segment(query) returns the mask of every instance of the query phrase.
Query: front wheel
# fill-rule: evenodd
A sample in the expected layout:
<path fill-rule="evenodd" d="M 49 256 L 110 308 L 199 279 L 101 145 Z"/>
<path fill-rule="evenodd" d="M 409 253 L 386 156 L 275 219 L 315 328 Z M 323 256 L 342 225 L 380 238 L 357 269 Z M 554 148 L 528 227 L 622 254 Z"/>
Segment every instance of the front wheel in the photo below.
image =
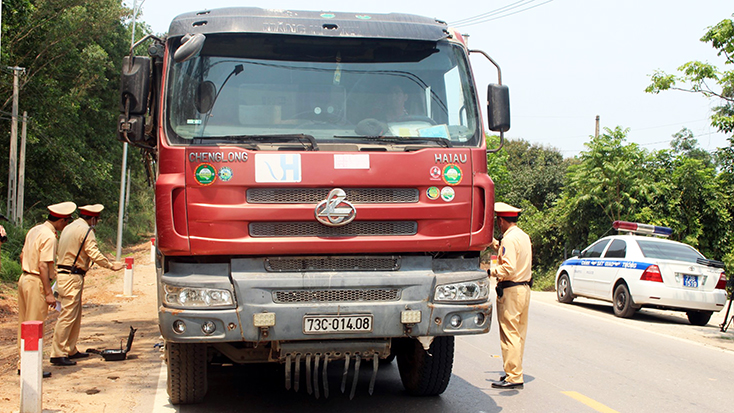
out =
<path fill-rule="evenodd" d="M 628 288 L 626 284 L 622 283 L 615 288 L 613 299 L 613 309 L 615 316 L 623 318 L 630 318 L 636 312 L 639 307 L 635 306 Z"/>
<path fill-rule="evenodd" d="M 416 396 L 434 396 L 442 394 L 448 386 L 452 370 L 454 351 L 454 336 L 441 336 L 435 337 L 428 351 L 424 349 L 421 343 L 415 339 L 407 339 L 401 347 L 397 355 L 398 367 L 403 385 L 410 394 Z"/>
<path fill-rule="evenodd" d="M 712 311 L 688 311 L 686 313 L 690 323 L 697 326 L 705 326 L 709 321 L 713 313 Z"/>
<path fill-rule="evenodd" d="M 172 405 L 197 403 L 202 401 L 207 392 L 207 362 L 206 345 L 199 343 L 179 343 L 167 342 L 165 346 L 168 371 L 167 389 Z"/>
<path fill-rule="evenodd" d="M 566 273 L 562 273 L 558 280 L 556 292 L 557 292 L 557 300 L 562 303 L 571 303 L 574 299 L 573 293 L 569 277 Z"/>

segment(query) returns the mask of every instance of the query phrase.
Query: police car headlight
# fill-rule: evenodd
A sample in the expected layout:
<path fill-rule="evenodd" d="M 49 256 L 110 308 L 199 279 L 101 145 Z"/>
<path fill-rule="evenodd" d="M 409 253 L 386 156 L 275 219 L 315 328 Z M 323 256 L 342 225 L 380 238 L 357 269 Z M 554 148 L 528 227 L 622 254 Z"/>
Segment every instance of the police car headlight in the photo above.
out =
<path fill-rule="evenodd" d="M 177 286 L 164 284 L 164 304 L 176 307 L 195 307 L 197 308 L 226 307 L 234 305 L 233 295 L 231 291 L 224 289 L 204 288 Z"/>
<path fill-rule="evenodd" d="M 489 296 L 489 283 L 488 279 L 440 285 L 435 288 L 434 301 L 439 302 L 456 302 L 479 301 L 486 301 Z"/>

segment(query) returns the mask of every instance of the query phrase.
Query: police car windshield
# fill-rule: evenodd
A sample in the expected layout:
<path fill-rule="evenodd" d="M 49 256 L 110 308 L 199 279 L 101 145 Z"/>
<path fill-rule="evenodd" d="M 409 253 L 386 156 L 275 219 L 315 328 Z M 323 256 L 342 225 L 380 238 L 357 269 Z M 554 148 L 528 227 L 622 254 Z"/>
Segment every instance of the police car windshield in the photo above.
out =
<path fill-rule="evenodd" d="M 451 146 L 480 146 L 482 138 L 478 107 L 466 55 L 460 45 L 446 41 L 433 42 L 402 40 L 332 38 L 313 38 L 300 36 L 211 34 L 198 57 L 179 63 L 171 62 L 166 84 L 166 123 L 169 139 L 175 144 L 206 145 L 208 139 L 218 140 L 230 136 L 273 136 L 299 134 L 314 136 L 316 143 L 345 144 L 344 136 L 370 143 L 370 136 L 415 137 L 420 145 L 443 139 Z"/>
<path fill-rule="evenodd" d="M 673 260 L 691 262 L 695 263 L 698 258 L 706 258 L 693 248 L 687 245 L 673 242 L 658 242 L 650 240 L 636 240 L 644 256 L 648 258 Z"/>

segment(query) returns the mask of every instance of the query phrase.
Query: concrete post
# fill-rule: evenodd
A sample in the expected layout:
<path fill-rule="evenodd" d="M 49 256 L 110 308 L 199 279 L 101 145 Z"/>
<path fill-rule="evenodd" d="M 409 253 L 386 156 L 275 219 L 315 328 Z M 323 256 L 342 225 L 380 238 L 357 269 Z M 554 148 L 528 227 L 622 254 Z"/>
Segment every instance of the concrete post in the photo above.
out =
<path fill-rule="evenodd" d="M 43 335 L 43 321 L 26 321 L 21 324 L 21 377 L 20 389 L 21 393 L 20 408 L 21 413 L 42 413 L 42 383 Z"/>
<path fill-rule="evenodd" d="M 123 289 L 123 295 L 129 297 L 133 296 L 133 274 L 134 258 L 128 256 L 125 260 L 124 284 Z"/>

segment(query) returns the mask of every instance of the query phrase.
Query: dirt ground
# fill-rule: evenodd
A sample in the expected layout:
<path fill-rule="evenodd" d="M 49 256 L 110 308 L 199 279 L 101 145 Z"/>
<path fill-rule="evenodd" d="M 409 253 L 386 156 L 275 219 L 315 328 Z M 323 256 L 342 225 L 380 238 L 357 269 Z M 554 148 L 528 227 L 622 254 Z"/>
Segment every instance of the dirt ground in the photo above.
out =
<path fill-rule="evenodd" d="M 126 342 L 130 327 L 137 329 L 131 351 L 125 361 L 107 362 L 100 356 L 92 354 L 89 358 L 77 360 L 77 366 L 64 367 L 52 366 L 49 361 L 53 331 L 58 313 L 52 310 L 44 323 L 44 371 L 52 372 L 52 377 L 43 380 L 43 412 L 69 413 L 132 412 L 142 399 L 152 397 L 157 386 L 162 354 L 156 344 L 161 342 L 157 324 L 155 273 L 150 257 L 150 243 L 145 243 L 124 251 L 124 257 L 134 257 L 133 280 L 133 297 L 122 297 L 124 270 L 117 272 L 96 267 L 87 273 L 83 295 L 83 317 L 78 347 L 82 352 L 89 348 L 102 349 L 118 349 Z M 14 285 L 3 285 L 0 289 L 0 412 L 19 412 L 20 382 L 17 372 L 17 292 Z"/>

